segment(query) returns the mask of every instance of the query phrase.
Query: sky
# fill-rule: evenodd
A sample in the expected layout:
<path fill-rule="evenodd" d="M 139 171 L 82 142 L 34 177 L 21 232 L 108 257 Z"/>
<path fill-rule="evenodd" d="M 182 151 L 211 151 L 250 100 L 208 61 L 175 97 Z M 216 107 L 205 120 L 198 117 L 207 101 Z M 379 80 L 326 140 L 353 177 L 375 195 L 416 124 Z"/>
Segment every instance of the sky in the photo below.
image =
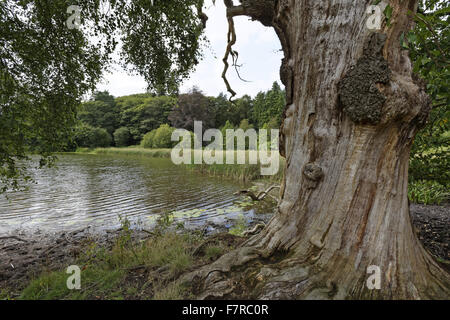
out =
<path fill-rule="evenodd" d="M 251 82 L 243 82 L 237 76 L 234 68 L 230 68 L 227 74 L 231 85 L 238 97 L 247 94 L 253 97 L 259 92 L 269 90 L 275 80 L 281 85 L 279 78 L 279 70 L 283 56 L 280 43 L 273 29 L 265 27 L 258 22 L 250 21 L 248 17 L 236 17 L 235 22 L 237 42 L 233 48 L 239 52 L 239 59 L 238 64 L 242 65 L 240 72 L 242 78 Z M 194 86 L 199 87 L 206 95 L 215 96 L 222 92 L 226 93 L 226 88 L 221 76 L 224 66 L 222 61 L 227 43 L 227 35 L 228 27 L 224 4 L 220 1 L 216 1 L 216 5 L 209 4 L 204 11 L 209 17 L 206 30 L 206 35 L 211 45 L 204 52 L 204 58 L 199 64 L 189 79 L 184 82 L 181 88 L 181 92 L 185 92 Z M 129 75 L 118 66 L 114 66 L 110 73 L 105 74 L 105 79 L 98 85 L 97 89 L 102 91 L 107 90 L 115 97 L 145 92 L 146 84 L 142 77 Z"/>

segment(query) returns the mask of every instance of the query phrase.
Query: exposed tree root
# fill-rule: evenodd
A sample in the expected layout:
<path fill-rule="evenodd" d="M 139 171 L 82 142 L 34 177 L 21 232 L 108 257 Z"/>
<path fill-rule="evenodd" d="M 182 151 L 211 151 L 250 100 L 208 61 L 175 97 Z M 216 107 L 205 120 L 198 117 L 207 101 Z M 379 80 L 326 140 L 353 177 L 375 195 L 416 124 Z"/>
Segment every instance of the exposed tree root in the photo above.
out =
<path fill-rule="evenodd" d="M 237 287 L 236 280 L 231 277 L 230 276 L 233 270 L 240 269 L 247 264 L 258 259 L 261 255 L 260 251 L 249 247 L 242 247 L 224 255 L 213 263 L 182 277 L 182 282 L 189 283 L 192 288 L 193 293 L 201 300 L 206 299 L 213 299 L 224 298 L 233 293 Z"/>
<path fill-rule="evenodd" d="M 223 256 L 215 262 L 185 276 L 181 281 L 190 283 L 194 294 L 201 300 L 206 299 L 295 299 L 305 289 L 312 283 L 310 275 L 310 268 L 306 267 L 299 267 L 298 261 L 286 257 L 286 253 L 275 253 L 269 258 L 264 258 L 262 252 L 250 247 L 241 247 Z M 319 291 L 328 294 L 332 291 L 333 287 L 328 288 L 325 286 Z M 315 292 L 313 298 L 319 297 L 319 293 Z M 325 298 L 330 298 L 327 294 Z"/>
<path fill-rule="evenodd" d="M 244 231 L 243 236 L 245 237 L 254 235 L 261 231 L 266 225 L 264 223 L 260 223 L 256 225 L 251 229 Z"/>
<path fill-rule="evenodd" d="M 406 286 L 400 290 L 394 287 L 385 290 L 369 289 L 366 280 L 371 275 L 362 270 L 355 272 L 342 273 L 340 268 L 347 268 L 349 263 L 345 257 L 341 257 L 332 265 L 324 267 L 316 264 L 318 254 L 314 249 L 309 256 L 300 258 L 293 252 L 265 252 L 252 247 L 241 247 L 221 257 L 213 263 L 184 276 L 181 281 L 190 286 L 194 295 L 200 300 L 209 299 L 284 299 L 326 300 L 359 299 L 449 299 L 449 275 L 440 273 L 441 269 L 434 267 L 434 263 L 430 260 L 427 269 L 421 271 L 429 275 L 422 274 L 418 277 L 414 276 L 406 282 Z M 421 282 L 426 278 L 428 282 Z M 417 280 L 413 284 L 412 279 Z M 436 282 L 431 283 L 430 279 Z"/>

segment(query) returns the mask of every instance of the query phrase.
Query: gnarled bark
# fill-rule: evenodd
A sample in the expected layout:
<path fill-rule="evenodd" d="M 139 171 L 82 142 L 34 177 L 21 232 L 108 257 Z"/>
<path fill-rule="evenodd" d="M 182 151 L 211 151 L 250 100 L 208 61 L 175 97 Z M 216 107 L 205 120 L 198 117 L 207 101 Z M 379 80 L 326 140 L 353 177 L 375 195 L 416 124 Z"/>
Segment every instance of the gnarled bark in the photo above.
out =
<path fill-rule="evenodd" d="M 271 24 L 279 35 L 285 54 L 281 74 L 288 96 L 281 136 L 281 152 L 286 156 L 287 164 L 278 212 L 263 231 L 246 242 L 243 247 L 220 259 L 215 263 L 185 278 L 197 284 L 196 289 L 201 298 L 231 297 L 299 299 L 361 299 L 366 298 L 389 299 L 440 299 L 449 297 L 450 278 L 423 248 L 414 234 L 409 214 L 407 191 L 409 153 L 412 141 L 419 127 L 425 122 L 431 104 L 421 85 L 413 80 L 410 61 L 406 52 L 400 49 L 399 35 L 413 27 L 408 11 L 416 11 L 416 1 L 390 0 L 393 12 L 390 24 L 375 34 L 366 28 L 366 9 L 371 1 L 329 0 L 274 0 L 275 8 Z M 368 277 L 367 268 L 373 264 L 381 270 L 381 289 L 369 289 L 366 284 Z M 235 13 L 257 16 L 244 7 Z"/>

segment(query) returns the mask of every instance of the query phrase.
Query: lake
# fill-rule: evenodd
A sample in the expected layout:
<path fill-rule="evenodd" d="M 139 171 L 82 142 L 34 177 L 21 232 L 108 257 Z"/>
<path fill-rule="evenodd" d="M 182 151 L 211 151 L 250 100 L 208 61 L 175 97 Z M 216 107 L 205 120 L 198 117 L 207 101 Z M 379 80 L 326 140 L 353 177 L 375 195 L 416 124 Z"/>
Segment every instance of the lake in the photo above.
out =
<path fill-rule="evenodd" d="M 210 222 L 220 224 L 244 216 L 250 219 L 257 213 L 248 207 L 248 200 L 233 194 L 244 186 L 230 180 L 202 175 L 186 168 L 173 165 L 170 159 L 78 154 L 58 155 L 57 167 L 29 170 L 36 183 L 31 185 L 28 190 L 10 193 L 8 201 L 5 197 L 0 197 L 0 234 L 11 233 L 15 230 L 25 230 L 53 232 L 79 230 L 88 226 L 100 229 L 113 229 L 120 226 L 119 216 L 126 217 L 137 227 L 152 227 L 156 222 L 158 217 L 165 213 L 171 213 L 175 222 L 183 222 L 186 227 L 193 227 Z"/>

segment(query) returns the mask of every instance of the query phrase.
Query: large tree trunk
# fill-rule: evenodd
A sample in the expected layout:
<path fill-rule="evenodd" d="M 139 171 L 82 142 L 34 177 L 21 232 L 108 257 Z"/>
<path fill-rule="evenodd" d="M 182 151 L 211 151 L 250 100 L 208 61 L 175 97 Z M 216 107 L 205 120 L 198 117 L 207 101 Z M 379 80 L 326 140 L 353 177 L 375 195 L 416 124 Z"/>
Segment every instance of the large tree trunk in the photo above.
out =
<path fill-rule="evenodd" d="M 411 64 L 406 51 L 400 49 L 400 35 L 413 27 L 408 11 L 416 12 L 416 0 L 390 0 L 393 11 L 390 25 L 375 33 L 366 28 L 366 10 L 372 1 L 334 0 L 302 0 L 256 1 L 244 0 L 242 6 L 232 9 L 233 15 L 244 14 L 275 28 L 280 38 L 285 54 L 280 76 L 286 87 L 288 105 L 286 109 L 281 136 L 281 151 L 286 157 L 287 164 L 278 213 L 260 234 L 252 238 L 240 249 L 218 260 L 215 264 L 195 274 L 203 280 L 197 288 L 204 298 L 213 296 L 292 299 L 312 298 L 325 299 L 371 298 L 382 299 L 432 299 L 449 297 L 450 277 L 423 248 L 414 233 L 410 217 L 407 193 L 409 152 L 416 131 L 426 120 L 430 103 L 420 83 L 412 78 Z M 381 272 L 381 285 L 379 289 L 370 289 L 367 284 L 369 266 L 377 266 Z M 269 21 L 265 10 L 262 20 L 258 14 L 261 10 L 250 10 L 254 1 L 273 5 L 273 17 Z"/>

